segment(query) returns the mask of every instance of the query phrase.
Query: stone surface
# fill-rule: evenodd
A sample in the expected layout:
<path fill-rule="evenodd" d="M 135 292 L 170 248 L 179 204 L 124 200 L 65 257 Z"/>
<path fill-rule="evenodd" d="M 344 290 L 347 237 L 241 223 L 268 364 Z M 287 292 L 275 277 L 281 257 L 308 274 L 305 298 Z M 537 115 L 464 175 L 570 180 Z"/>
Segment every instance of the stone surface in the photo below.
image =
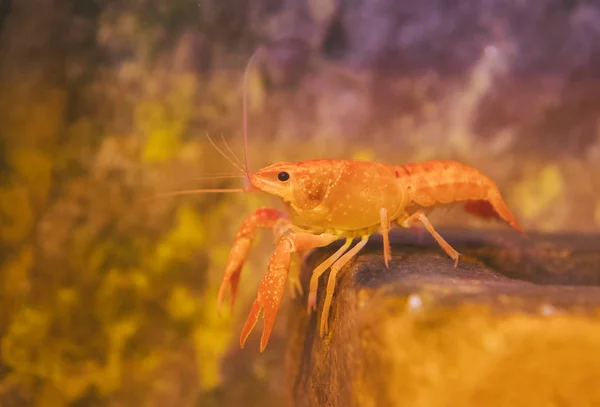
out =
<path fill-rule="evenodd" d="M 465 257 L 456 272 L 441 249 L 427 236 L 421 244 L 407 232 L 393 235 L 393 258 L 388 270 L 384 269 L 380 240 L 373 238 L 365 250 L 346 270 L 339 280 L 330 318 L 331 332 L 322 341 L 317 335 L 324 290 L 319 291 L 317 315 L 306 316 L 305 307 L 306 295 L 292 304 L 289 325 L 290 339 L 287 357 L 287 387 L 290 404 L 298 407 L 317 406 L 381 406 L 404 405 L 417 406 L 474 405 L 594 405 L 600 402 L 599 371 L 600 321 L 597 316 L 600 298 L 600 236 L 517 236 L 511 232 L 439 231 Z M 303 275 L 306 284 L 312 268 L 336 249 L 331 247 L 314 252 L 308 259 Z M 328 274 L 321 278 L 322 290 Z"/>

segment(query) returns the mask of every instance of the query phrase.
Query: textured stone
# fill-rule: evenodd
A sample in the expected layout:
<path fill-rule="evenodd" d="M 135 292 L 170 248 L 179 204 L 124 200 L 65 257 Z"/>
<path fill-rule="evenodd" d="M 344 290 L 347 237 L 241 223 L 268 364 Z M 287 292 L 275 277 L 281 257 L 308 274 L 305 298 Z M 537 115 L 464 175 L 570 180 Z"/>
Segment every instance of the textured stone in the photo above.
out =
<path fill-rule="evenodd" d="M 305 309 L 306 297 L 294 302 L 290 320 L 290 340 L 287 358 L 288 388 L 291 404 L 295 406 L 376 406 L 409 405 L 437 406 L 448 405 L 475 406 L 524 405 L 590 405 L 600 403 L 599 369 L 600 322 L 597 311 L 600 304 L 600 237 L 552 236 L 517 237 L 515 233 L 440 231 L 465 257 L 457 271 L 453 270 L 452 263 L 430 238 L 419 244 L 408 233 L 393 236 L 393 258 L 388 270 L 384 269 L 380 240 L 374 239 L 340 278 L 330 317 L 330 333 L 322 340 L 317 336 L 324 291 L 320 290 L 316 315 L 307 316 Z M 335 249 L 331 247 L 316 252 L 308 258 L 303 278 L 308 279 L 311 269 Z"/>

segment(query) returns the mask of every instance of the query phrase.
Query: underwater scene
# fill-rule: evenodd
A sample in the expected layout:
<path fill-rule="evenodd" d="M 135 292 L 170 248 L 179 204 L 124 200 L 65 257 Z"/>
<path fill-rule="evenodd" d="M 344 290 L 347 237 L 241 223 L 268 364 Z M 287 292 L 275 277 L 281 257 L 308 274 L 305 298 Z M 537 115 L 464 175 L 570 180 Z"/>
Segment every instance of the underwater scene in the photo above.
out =
<path fill-rule="evenodd" d="M 600 404 L 600 318 L 600 4 L 591 0 L 497 0 L 453 2 L 438 0 L 0 0 L 0 406 L 218 407 L 251 406 L 583 406 Z M 348 250 L 351 244 L 357 251 L 332 268 L 335 250 Z M 272 328 L 267 344 L 260 334 Z M 320 265 L 322 277 L 310 278 Z"/>

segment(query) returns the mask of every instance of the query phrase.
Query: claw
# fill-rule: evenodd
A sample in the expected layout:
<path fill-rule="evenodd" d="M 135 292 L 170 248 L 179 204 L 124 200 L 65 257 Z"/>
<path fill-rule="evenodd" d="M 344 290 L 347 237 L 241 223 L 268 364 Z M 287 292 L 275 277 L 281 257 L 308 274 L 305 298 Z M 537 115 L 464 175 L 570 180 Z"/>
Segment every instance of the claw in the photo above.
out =
<path fill-rule="evenodd" d="M 273 329 L 277 313 L 283 297 L 288 276 L 292 254 L 302 252 L 317 247 L 328 245 L 337 239 L 337 235 L 327 234 L 314 235 L 307 233 L 294 233 L 282 238 L 278 243 L 269 263 L 268 271 L 260 282 L 257 297 L 252 306 L 248 317 L 242 330 L 239 345 L 243 348 L 247 339 L 257 322 L 260 312 L 264 308 L 264 323 L 260 346 L 260 352 L 264 351 L 266 347 Z"/>
<path fill-rule="evenodd" d="M 217 299 L 217 312 L 220 316 L 221 310 L 221 306 L 224 299 L 227 288 L 231 285 L 230 303 L 231 309 L 234 306 L 237 295 L 241 270 L 248 255 L 251 245 L 251 240 L 243 237 L 235 242 L 227 261 L 226 269 L 219 291 Z"/>
<path fill-rule="evenodd" d="M 255 232 L 257 227 L 265 227 L 272 228 L 277 224 L 278 233 L 283 233 L 284 227 L 287 221 L 284 220 L 285 214 L 275 209 L 265 208 L 260 208 L 247 217 L 241 225 L 228 258 L 225 273 L 219 291 L 217 302 L 217 313 L 220 314 L 221 305 L 224 299 L 227 288 L 231 284 L 231 299 L 230 301 L 232 308 L 236 299 L 241 270 L 248 256 L 254 238 Z"/>
<path fill-rule="evenodd" d="M 244 325 L 240 338 L 240 347 L 243 348 L 248 337 L 251 332 L 254 328 L 258 320 L 259 314 L 263 307 L 262 302 L 257 298 L 254 302 L 252 306 L 248 317 Z M 261 345 L 262 348 L 262 342 Z"/>
<path fill-rule="evenodd" d="M 248 317 L 242 330 L 240 341 L 240 346 L 243 348 L 248 337 L 255 326 L 258 320 L 261 310 L 264 310 L 263 319 L 264 319 L 263 330 L 260 343 L 260 351 L 263 352 L 267 345 L 274 326 L 277 313 L 284 293 L 287 276 L 287 269 L 283 267 L 270 267 L 268 272 L 261 281 L 258 292 L 257 297 L 252 306 Z"/>

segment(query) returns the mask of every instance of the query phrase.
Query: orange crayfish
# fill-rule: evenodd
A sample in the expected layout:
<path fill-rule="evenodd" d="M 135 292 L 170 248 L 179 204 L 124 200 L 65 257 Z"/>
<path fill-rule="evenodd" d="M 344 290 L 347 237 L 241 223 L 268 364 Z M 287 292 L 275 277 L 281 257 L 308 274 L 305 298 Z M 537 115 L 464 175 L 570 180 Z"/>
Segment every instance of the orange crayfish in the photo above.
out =
<path fill-rule="evenodd" d="M 244 167 L 237 165 L 252 186 L 247 188 L 232 190 L 199 190 L 204 192 L 247 191 L 259 190 L 282 198 L 286 212 L 268 208 L 258 209 L 243 221 L 231 250 L 218 296 L 219 309 L 229 286 L 231 289 L 231 306 L 235 302 L 241 271 L 251 246 L 257 228 L 270 228 L 276 233 L 276 248 L 270 259 L 267 272 L 261 280 L 257 295 L 241 333 L 240 343 L 242 347 L 259 318 L 260 311 L 264 309 L 264 325 L 260 345 L 261 353 L 267 345 L 285 289 L 292 255 L 330 244 L 339 239 L 345 239 L 345 243 L 335 253 L 313 270 L 307 304 L 309 312 L 316 308 L 316 296 L 319 278 L 327 269 L 331 269 L 327 285 L 325 301 L 320 320 L 320 335 L 324 335 L 328 329 L 328 318 L 338 273 L 366 244 L 370 235 L 377 232 L 382 233 L 384 258 L 386 269 L 391 258 L 391 252 L 388 234 L 393 222 L 406 229 L 420 222 L 454 262 L 454 268 L 458 265 L 460 254 L 438 234 L 425 215 L 426 210 L 440 204 L 463 201 L 467 211 L 480 216 L 492 216 L 505 221 L 515 229 L 522 230 L 504 201 L 495 182 L 474 168 L 454 161 L 432 161 L 393 166 L 375 162 L 319 159 L 292 163 L 276 163 L 253 173 L 249 171 L 247 153 Z M 244 140 L 247 151 L 246 116 L 246 97 L 244 97 Z M 351 248 L 354 238 L 360 238 L 359 242 Z"/>

